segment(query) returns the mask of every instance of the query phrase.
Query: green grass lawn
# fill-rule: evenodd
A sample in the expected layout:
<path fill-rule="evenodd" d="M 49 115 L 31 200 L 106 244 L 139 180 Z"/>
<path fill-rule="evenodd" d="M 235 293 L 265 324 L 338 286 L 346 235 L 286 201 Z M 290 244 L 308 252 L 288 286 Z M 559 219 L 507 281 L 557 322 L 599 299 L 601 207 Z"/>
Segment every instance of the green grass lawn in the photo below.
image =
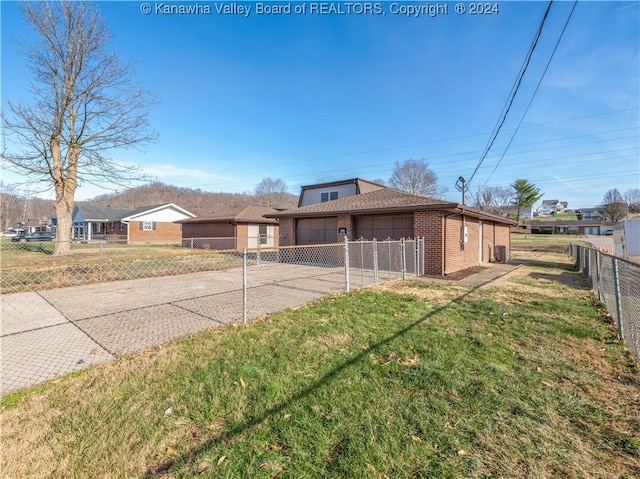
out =
<path fill-rule="evenodd" d="M 125 477 L 226 478 L 446 478 L 467 477 L 604 478 L 640 477 L 640 385 L 637 369 L 579 275 L 571 271 L 570 261 L 565 255 L 546 255 L 545 261 L 521 267 L 516 274 L 492 288 L 478 290 L 412 280 L 328 298 L 301 309 L 284 312 L 246 326 L 213 330 L 2 399 L 2 477 L 119 478 Z"/>

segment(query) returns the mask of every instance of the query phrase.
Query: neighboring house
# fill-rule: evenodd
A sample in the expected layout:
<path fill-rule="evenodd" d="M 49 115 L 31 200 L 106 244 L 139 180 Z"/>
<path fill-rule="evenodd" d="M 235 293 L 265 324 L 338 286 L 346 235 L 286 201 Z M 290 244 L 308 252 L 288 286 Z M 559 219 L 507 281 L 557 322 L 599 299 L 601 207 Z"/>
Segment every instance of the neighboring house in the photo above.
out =
<path fill-rule="evenodd" d="M 638 262 L 640 262 L 640 219 L 634 219 L 636 220 L 625 221 L 616 223 L 613 230 L 614 248 L 615 254 L 620 257 Z"/>
<path fill-rule="evenodd" d="M 36 219 L 29 219 L 24 223 L 23 224 L 23 229 L 24 233 L 28 234 L 32 233 L 36 231 L 46 231 L 47 229 L 45 225 L 44 227 L 42 223 L 40 220 Z"/>
<path fill-rule="evenodd" d="M 310 245 L 342 242 L 345 235 L 351 240 L 364 239 L 377 240 L 426 237 L 425 259 L 426 273 L 432 275 L 444 275 L 495 259 L 496 246 L 504 246 L 510 250 L 510 226 L 516 226 L 515 222 L 455 203 L 413 195 L 362 180 L 355 181 L 373 189 L 325 202 L 318 202 L 265 216 L 279 219 L 281 245 Z M 303 187 L 301 202 L 311 188 L 322 194 L 328 190 L 341 191 L 340 187 L 346 187 L 355 180 Z"/>
<path fill-rule="evenodd" d="M 172 203 L 138 208 L 121 208 L 101 207 L 80 203 L 75 203 L 73 213 L 73 224 L 72 239 L 86 241 L 116 238 L 133 244 L 138 243 L 179 243 L 182 237 L 181 225 L 175 222 L 188 218 L 193 218 L 195 215 Z"/>
<path fill-rule="evenodd" d="M 562 213 L 566 210 L 568 206 L 568 202 L 558 201 L 560 200 L 543 200 L 542 205 L 536 209 L 539 215 L 552 215 Z"/>
<path fill-rule="evenodd" d="M 239 249 L 278 246 L 279 229 L 277 220 L 270 218 L 265 218 L 265 214 L 274 214 L 279 211 L 271 207 L 256 206 L 249 206 L 241 210 L 220 214 L 203 216 L 181 220 L 183 244 L 186 240 L 193 239 L 194 247 L 209 247 L 213 249 Z"/>
<path fill-rule="evenodd" d="M 582 221 L 601 221 L 602 219 L 600 208 L 583 208 L 576 211 L 576 215 L 578 215 L 578 219 Z"/>
<path fill-rule="evenodd" d="M 615 223 L 611 222 L 595 221 L 565 220 L 555 221 L 532 220 L 526 222 L 525 228 L 533 233 L 546 234 L 563 234 L 586 235 L 603 235 L 612 234 Z"/>
<path fill-rule="evenodd" d="M 359 178 L 354 178 L 345 180 L 302 186 L 298 204 L 298 207 L 307 206 L 313 204 L 331 201 L 347 197 L 385 188 L 385 186 Z"/>
<path fill-rule="evenodd" d="M 533 214 L 532 207 L 521 207 L 519 213 L 519 217 L 521 220 L 533 218 Z"/>

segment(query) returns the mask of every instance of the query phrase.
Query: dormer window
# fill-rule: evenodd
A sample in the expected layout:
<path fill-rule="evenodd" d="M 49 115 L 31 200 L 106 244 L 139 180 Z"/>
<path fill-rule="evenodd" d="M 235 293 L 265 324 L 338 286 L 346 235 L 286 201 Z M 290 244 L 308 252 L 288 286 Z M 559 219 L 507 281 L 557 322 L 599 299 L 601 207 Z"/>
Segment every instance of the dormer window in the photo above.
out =
<path fill-rule="evenodd" d="M 334 200 L 338 199 L 338 191 L 333 191 L 329 192 L 325 192 L 321 193 L 321 202 L 325 202 Z"/>

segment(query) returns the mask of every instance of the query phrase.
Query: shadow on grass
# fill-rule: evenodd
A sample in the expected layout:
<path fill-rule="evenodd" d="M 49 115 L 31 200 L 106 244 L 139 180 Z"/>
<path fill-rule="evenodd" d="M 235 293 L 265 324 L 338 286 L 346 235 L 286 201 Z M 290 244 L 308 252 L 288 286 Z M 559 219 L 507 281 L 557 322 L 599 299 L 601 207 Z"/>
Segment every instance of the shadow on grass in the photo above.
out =
<path fill-rule="evenodd" d="M 475 287 L 444 305 L 437 308 L 420 319 L 401 329 L 392 335 L 376 343 L 370 345 L 368 349 L 358 353 L 294 395 L 267 410 L 261 415 L 249 417 L 230 430 L 208 440 L 194 448 L 178 456 L 167 459 L 161 464 L 147 471 L 143 477 L 145 479 L 151 479 L 174 469 L 195 463 L 201 454 L 212 448 L 229 440 L 258 425 L 270 417 L 281 414 L 298 401 L 307 397 L 331 382 L 345 370 L 358 363 L 370 355 L 372 351 L 378 350 L 422 324 L 432 317 L 446 310 L 454 304 L 459 303 L 479 288 Z"/>
<path fill-rule="evenodd" d="M 211 438 L 196 447 L 178 456 L 168 458 L 162 463 L 148 470 L 142 478 L 151 479 L 181 467 L 191 465 L 196 463 L 200 455 L 212 448 L 234 438 L 271 417 L 279 415 L 289 409 L 292 405 L 314 393 L 331 382 L 344 371 L 363 360 L 374 351 L 378 350 L 417 327 L 421 325 L 431 318 L 445 311 L 452 306 L 461 302 L 481 287 L 477 286 L 455 298 L 448 303 L 435 309 L 418 320 L 399 330 L 395 333 L 380 341 L 370 345 L 368 349 L 358 353 L 287 399 L 272 407 L 260 415 L 249 417 L 228 431 Z M 561 274 L 531 273 L 532 277 L 561 283 L 580 290 L 585 290 L 585 283 L 579 272 L 575 272 L 572 265 L 561 262 L 538 262 L 534 260 L 526 260 L 522 263 L 546 269 L 559 269 L 564 270 Z"/>
<path fill-rule="evenodd" d="M 557 275 L 533 272 L 528 275 L 533 279 L 547 281 L 556 282 L 575 289 L 583 290 L 583 291 L 588 289 L 586 279 L 578 272 L 572 272 L 568 271 Z"/>

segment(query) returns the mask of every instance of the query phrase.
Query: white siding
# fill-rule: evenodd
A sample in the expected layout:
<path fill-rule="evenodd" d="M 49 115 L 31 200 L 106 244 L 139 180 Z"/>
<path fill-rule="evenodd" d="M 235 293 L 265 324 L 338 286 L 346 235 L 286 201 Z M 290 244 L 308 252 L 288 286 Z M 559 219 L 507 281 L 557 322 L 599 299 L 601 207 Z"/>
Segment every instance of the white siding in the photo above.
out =
<path fill-rule="evenodd" d="M 249 224 L 248 227 L 248 239 L 247 248 L 258 248 L 259 228 L 259 224 Z M 259 247 L 273 247 L 275 243 L 274 242 L 274 225 L 267 225 L 267 239 L 266 244 L 262 243 Z"/>
<path fill-rule="evenodd" d="M 304 189 L 302 193 L 302 198 L 300 206 L 305 206 L 322 202 L 321 201 L 321 193 L 328 193 L 336 191 L 338 192 L 338 199 L 350 196 L 357 194 L 357 190 L 355 182 L 347 184 Z"/>
<path fill-rule="evenodd" d="M 134 221 L 144 221 L 167 222 L 172 222 L 176 221 L 190 218 L 190 217 L 179 211 L 173 208 L 165 208 L 145 214 L 138 215 L 131 219 Z"/>

